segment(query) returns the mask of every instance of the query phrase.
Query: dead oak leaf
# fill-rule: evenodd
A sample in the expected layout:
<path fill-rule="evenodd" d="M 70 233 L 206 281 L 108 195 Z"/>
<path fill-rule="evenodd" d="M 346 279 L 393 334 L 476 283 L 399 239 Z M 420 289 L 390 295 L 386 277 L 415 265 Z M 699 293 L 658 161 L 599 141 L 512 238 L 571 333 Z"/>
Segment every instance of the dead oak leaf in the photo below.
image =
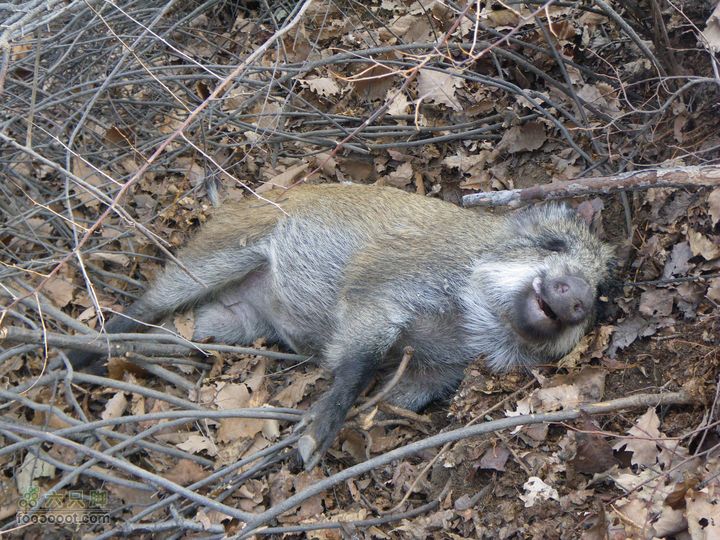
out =
<path fill-rule="evenodd" d="M 616 95 L 617 91 L 612 86 L 605 83 L 599 83 L 595 84 L 584 84 L 577 92 L 578 96 L 586 102 L 592 105 L 596 108 L 606 113 L 612 117 L 618 117 L 621 113 L 619 103 Z"/>
<path fill-rule="evenodd" d="M 718 4 L 706 22 L 706 27 L 701 34 L 703 38 L 705 46 L 713 52 L 720 52 L 720 4 Z"/>
<path fill-rule="evenodd" d="M 403 93 L 391 88 L 388 90 L 385 103 L 388 107 L 388 115 L 394 117 L 406 114 L 409 103 L 407 96 Z"/>
<path fill-rule="evenodd" d="M 668 317 L 662 318 L 653 318 L 648 320 L 638 315 L 633 315 L 616 325 L 607 354 L 610 359 L 615 358 L 617 351 L 627 347 L 640 337 L 647 337 L 655 334 L 660 329 L 670 326 L 675 323 L 674 319 Z"/>
<path fill-rule="evenodd" d="M 264 510 L 264 506 L 262 506 L 264 495 L 268 488 L 267 484 L 263 481 L 258 479 L 250 479 L 242 484 L 236 493 L 236 495 L 239 499 L 239 505 L 241 509 L 247 512 L 255 511 L 255 512 Z"/>
<path fill-rule="evenodd" d="M 284 171 L 273 176 L 262 185 L 255 190 L 256 193 L 265 193 L 277 188 L 287 188 L 299 180 L 308 168 L 310 163 L 303 162 L 288 168 Z"/>
<path fill-rule="evenodd" d="M 405 42 L 413 43 L 418 42 L 426 42 L 430 37 L 432 29 L 426 17 L 418 16 L 411 12 L 396 19 L 392 24 L 390 28 L 395 35 L 403 37 Z"/>
<path fill-rule="evenodd" d="M 563 384 L 548 388 L 544 388 L 534 392 L 531 399 L 534 411 L 552 411 L 575 407 L 579 405 L 581 401 L 580 393 L 578 388 L 569 384 Z"/>
<path fill-rule="evenodd" d="M 66 307 L 73 299 L 75 288 L 72 283 L 60 277 L 53 277 L 44 284 L 41 291 L 50 298 L 56 307 Z"/>
<path fill-rule="evenodd" d="M 295 407 L 304 397 L 308 390 L 308 387 L 314 385 L 319 378 L 323 377 L 323 373 L 320 369 L 316 369 L 308 373 L 303 373 L 297 372 L 293 373 L 293 378 L 292 382 L 274 397 L 273 401 L 284 407 Z"/>
<path fill-rule="evenodd" d="M 546 483 L 541 478 L 532 475 L 523 486 L 525 493 L 518 496 L 524 502 L 524 506 L 528 508 L 533 506 L 539 502 L 552 499 L 558 501 L 560 500 L 559 495 L 556 489 Z"/>
<path fill-rule="evenodd" d="M 216 455 L 218 450 L 216 445 L 210 438 L 197 434 L 189 434 L 184 442 L 176 445 L 180 449 L 195 454 L 199 454 L 205 451 L 208 455 L 212 456 Z"/>
<path fill-rule="evenodd" d="M 426 100 L 441 105 L 445 105 L 456 111 L 461 111 L 463 108 L 459 102 L 455 94 L 456 88 L 463 84 L 462 80 L 456 77 L 452 73 L 436 71 L 428 69 L 420 69 L 418 76 L 417 81 L 420 100 Z"/>
<path fill-rule="evenodd" d="M 717 278 L 710 281 L 710 285 L 707 291 L 706 296 L 711 300 L 715 302 L 720 303 L 720 278 Z"/>
<path fill-rule="evenodd" d="M 651 317 L 665 317 L 670 315 L 673 308 L 674 296 L 674 291 L 666 289 L 651 289 L 643 292 L 640 297 L 639 310 L 641 314 Z"/>
<path fill-rule="evenodd" d="M 720 220 L 720 188 L 717 188 L 710 193 L 707 200 L 709 208 L 708 207 L 708 212 L 712 220 L 713 226 L 717 225 Z"/>
<path fill-rule="evenodd" d="M 524 414 L 531 412 L 544 412 L 572 408 L 584 403 L 600 400 L 604 393 L 606 371 L 601 369 L 587 367 L 579 371 L 566 375 L 558 375 L 544 383 L 544 387 L 534 391 L 527 399 L 518 401 L 518 410 L 511 415 Z"/>
<path fill-rule="evenodd" d="M 260 392 L 251 395 L 249 389 L 245 384 L 227 383 L 218 383 L 220 388 L 215 401 L 220 410 L 237 409 L 247 408 L 258 405 L 257 400 L 265 401 L 259 396 Z M 225 418 L 220 420 L 220 426 L 217 433 L 218 442 L 232 442 L 244 438 L 251 438 L 263 431 L 265 420 L 249 418 Z"/>
<path fill-rule="evenodd" d="M 689 490 L 686 497 L 688 528 L 688 531 L 693 539 L 716 539 L 720 538 L 720 495 L 716 489 L 717 483 L 700 491 Z"/>
<path fill-rule="evenodd" d="M 687 234 L 690 245 L 690 248 L 694 256 L 701 255 L 706 260 L 711 260 L 720 257 L 720 246 L 716 244 L 708 237 L 694 230 L 689 230 Z"/>
<path fill-rule="evenodd" d="M 488 449 L 481 458 L 479 464 L 479 468 L 489 470 L 505 471 L 505 466 L 510 454 L 509 450 L 503 445 L 497 445 Z"/>
<path fill-rule="evenodd" d="M 188 459 L 180 459 L 176 464 L 166 471 L 163 472 L 163 476 L 169 480 L 178 484 L 185 486 L 201 480 L 207 476 L 207 475 L 202 466 Z"/>
<path fill-rule="evenodd" d="M 313 92 L 320 96 L 325 97 L 332 96 L 340 93 L 342 90 L 338 83 L 333 78 L 327 77 L 318 77 L 320 78 L 306 79 L 299 81 L 304 87 L 308 88 Z"/>
<path fill-rule="evenodd" d="M 613 447 L 614 450 L 619 450 L 623 448 L 627 451 L 632 453 L 631 464 L 648 467 L 657 464 L 659 453 L 656 440 L 666 438 L 659 430 L 660 421 L 656 413 L 654 408 L 651 407 L 639 418 L 634 426 L 628 430 L 629 438 L 625 438 L 616 443 Z"/>
<path fill-rule="evenodd" d="M 126 255 L 120 253 L 102 252 L 94 252 L 88 255 L 88 259 L 95 261 L 106 261 L 125 267 L 129 266 L 130 262 L 130 258 Z"/>
<path fill-rule="evenodd" d="M 689 263 L 689 259 L 693 256 L 689 243 L 685 241 L 677 243 L 673 247 L 669 258 L 667 261 L 663 270 L 662 277 L 666 279 L 676 275 L 685 275 L 691 269 L 693 265 Z"/>
<path fill-rule="evenodd" d="M 323 503 L 324 496 L 320 494 L 309 498 L 302 502 L 300 506 L 293 516 L 297 521 L 301 521 L 311 518 L 316 519 L 323 514 L 324 510 Z M 307 472 L 302 472 L 294 477 L 293 484 L 296 494 L 324 479 L 324 474 L 318 466 L 311 471 Z"/>
<path fill-rule="evenodd" d="M 509 153 L 513 153 L 537 150 L 544 144 L 547 138 L 544 126 L 538 122 L 529 122 L 520 126 L 514 126 L 506 130 L 497 148 Z"/>
<path fill-rule="evenodd" d="M 408 185 L 413 179 L 413 168 L 410 162 L 406 162 L 399 165 L 396 170 L 385 176 L 382 179 L 383 184 L 395 187 L 402 188 Z"/>
<path fill-rule="evenodd" d="M 195 322 L 194 319 L 194 312 L 190 309 L 189 311 L 175 315 L 173 322 L 175 328 L 180 335 L 187 340 L 191 340 L 194 333 Z"/>
<path fill-rule="evenodd" d="M 611 446 L 606 440 L 604 436 L 598 433 L 601 428 L 588 418 L 584 418 L 581 424 L 581 431 L 575 432 L 576 453 L 574 458 L 570 462 L 576 471 L 587 474 L 593 474 L 602 472 L 607 470 L 617 463 Z"/>
<path fill-rule="evenodd" d="M 571 385 L 576 388 L 580 399 L 584 402 L 602 401 L 605 387 L 606 370 L 593 367 L 586 367 L 578 371 L 571 372 L 567 374 L 560 374 L 553 377 L 545 383 L 543 389 L 555 387 L 563 385 Z"/>

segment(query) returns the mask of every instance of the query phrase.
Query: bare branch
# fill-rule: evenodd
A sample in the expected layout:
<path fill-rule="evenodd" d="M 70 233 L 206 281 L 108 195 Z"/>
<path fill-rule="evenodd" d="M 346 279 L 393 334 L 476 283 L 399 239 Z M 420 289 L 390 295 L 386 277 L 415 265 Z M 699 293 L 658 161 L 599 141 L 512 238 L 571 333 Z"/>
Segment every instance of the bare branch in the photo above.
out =
<path fill-rule="evenodd" d="M 712 166 L 690 166 L 661 169 L 649 169 L 602 177 L 580 178 L 567 181 L 556 181 L 546 184 L 533 186 L 529 188 L 479 193 L 463 196 L 463 207 L 481 206 L 509 206 L 516 207 L 528 202 L 540 200 L 549 200 L 598 194 L 609 194 L 621 191 L 631 191 L 655 188 L 695 188 L 720 186 L 720 167 Z"/>
<path fill-rule="evenodd" d="M 684 391 L 661 394 L 639 394 L 634 396 L 590 404 L 575 408 L 556 412 L 524 415 L 500 419 L 439 434 L 395 449 L 335 474 L 316 483 L 256 516 L 249 521 L 239 537 L 246 538 L 254 534 L 255 530 L 314 495 L 318 495 L 333 486 L 385 464 L 416 454 L 421 451 L 455 441 L 519 426 L 526 425 L 574 420 L 584 414 L 597 415 L 628 409 L 652 406 L 690 404 L 694 400 Z"/>
<path fill-rule="evenodd" d="M 49 332 L 45 333 L 38 330 L 30 330 L 15 326 L 0 327 L 0 342 L 5 341 L 11 343 L 33 343 L 39 346 L 46 340 L 49 345 L 65 349 L 80 350 L 116 356 L 120 356 L 130 353 L 147 355 L 180 356 L 186 355 L 190 351 L 216 351 L 241 354 L 250 354 L 279 360 L 306 361 L 308 357 L 296 354 L 219 344 L 211 344 L 192 342 L 170 334 L 151 333 L 147 334 L 105 334 L 101 337 L 97 334 L 71 336 Z M 161 342 L 171 342 L 165 344 Z"/>

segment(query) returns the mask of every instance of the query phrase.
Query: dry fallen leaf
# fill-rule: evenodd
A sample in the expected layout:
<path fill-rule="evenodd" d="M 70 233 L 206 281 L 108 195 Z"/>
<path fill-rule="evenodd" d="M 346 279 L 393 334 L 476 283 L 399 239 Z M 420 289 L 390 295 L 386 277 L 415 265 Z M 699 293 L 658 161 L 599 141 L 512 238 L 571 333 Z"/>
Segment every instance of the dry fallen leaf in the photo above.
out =
<path fill-rule="evenodd" d="M 575 432 L 575 439 L 577 448 L 575 457 L 570 462 L 576 471 L 581 473 L 592 474 L 599 473 L 607 470 L 617 463 L 612 448 L 603 435 L 596 433 L 601 429 L 588 418 L 584 418 L 581 425 L 581 431 Z"/>
<path fill-rule="evenodd" d="M 23 494 L 27 493 L 32 486 L 37 484 L 37 479 L 43 477 L 54 478 L 56 469 L 55 466 L 36 457 L 32 452 L 28 452 L 19 468 L 15 473 L 15 481 L 19 492 Z"/>
<path fill-rule="evenodd" d="M 87 185 L 98 188 L 109 182 L 99 171 L 80 157 L 74 157 L 72 160 L 72 172 L 78 177 L 84 180 Z M 100 207 L 100 201 L 97 197 L 85 188 L 73 182 L 71 184 L 73 192 L 82 203 L 89 208 L 96 210 Z"/>
<path fill-rule="evenodd" d="M 407 110 L 409 103 L 408 99 L 404 93 L 398 93 L 397 90 L 391 88 L 388 91 L 386 99 L 386 104 L 388 104 L 388 116 L 399 116 L 407 114 Z M 403 125 L 404 121 L 402 121 Z"/>
<path fill-rule="evenodd" d="M 520 126 L 514 126 L 505 131 L 501 140 L 498 145 L 498 149 L 511 153 L 536 150 L 540 148 L 545 142 L 547 138 L 543 124 L 536 122 L 529 122 Z"/>
<path fill-rule="evenodd" d="M 578 96 L 590 104 L 608 114 L 609 116 L 616 117 L 621 114 L 620 104 L 617 98 L 617 90 L 605 83 L 598 83 L 596 84 L 584 84 L 577 92 Z"/>
<path fill-rule="evenodd" d="M 704 45 L 715 53 L 720 52 L 720 4 L 718 4 L 706 22 L 706 27 L 701 34 L 704 39 Z"/>
<path fill-rule="evenodd" d="M 383 177 L 382 180 L 384 184 L 400 188 L 407 186 L 413 179 L 413 170 L 412 166 L 408 161 L 399 165 L 396 170 L 392 172 L 388 175 Z"/>
<path fill-rule="evenodd" d="M 533 506 L 537 503 L 542 501 L 551 499 L 559 501 L 559 495 L 556 489 L 547 484 L 541 479 L 535 476 L 531 476 L 523 486 L 525 493 L 518 496 L 524 501 L 524 506 L 528 508 Z"/>
<path fill-rule="evenodd" d="M 640 297 L 639 311 L 644 315 L 651 317 L 665 317 L 671 315 L 675 295 L 673 290 L 666 289 L 651 289 L 643 292 Z"/>
<path fill-rule="evenodd" d="M 117 418 L 123 415 L 127 407 L 128 402 L 124 392 L 117 392 L 109 399 L 103 411 L 100 416 L 104 420 Z"/>
<path fill-rule="evenodd" d="M 184 442 L 176 445 L 179 449 L 192 453 L 197 454 L 205 452 L 212 456 L 217 453 L 217 448 L 213 441 L 207 437 L 197 434 L 190 434 Z"/>
<path fill-rule="evenodd" d="M 720 188 L 717 188 L 711 192 L 708 197 L 708 212 L 711 217 L 713 226 L 717 225 L 720 220 Z"/>
<path fill-rule="evenodd" d="M 298 521 L 311 518 L 315 520 L 324 513 L 323 501 L 324 497 L 322 493 L 307 499 L 301 503 L 300 507 L 293 516 Z M 293 484 L 297 493 L 324 479 L 324 475 L 320 467 L 316 467 L 309 472 L 304 471 L 294 476 Z"/>
<path fill-rule="evenodd" d="M 163 472 L 164 477 L 180 485 L 186 486 L 207 477 L 207 472 L 198 464 L 188 459 L 181 459 L 169 469 Z"/>
<path fill-rule="evenodd" d="M 94 252 L 89 254 L 88 259 L 93 260 L 108 261 L 125 267 L 129 266 L 130 262 L 130 257 L 126 255 L 121 253 L 101 252 Z"/>
<path fill-rule="evenodd" d="M 294 372 L 292 382 L 287 386 L 273 398 L 273 402 L 277 402 L 280 406 L 287 407 L 295 407 L 304 397 L 308 390 L 308 387 L 315 384 L 318 379 L 323 377 L 323 372 L 319 369 L 315 369 L 308 373 Z"/>
<path fill-rule="evenodd" d="M 718 488 L 717 478 L 710 486 L 700 491 L 689 490 L 686 499 L 688 530 L 692 539 L 715 540 L 720 539 L 720 494 Z"/>
<path fill-rule="evenodd" d="M 301 175 L 308 169 L 309 163 L 305 162 L 301 162 L 274 176 L 262 185 L 255 189 L 255 193 L 265 193 L 277 188 L 286 188 L 290 186 L 300 179 Z"/>
<path fill-rule="evenodd" d="M 681 276 L 686 274 L 694 266 L 688 262 L 693 255 L 688 242 L 683 241 L 678 243 L 673 246 L 670 256 L 667 261 L 663 270 L 662 277 L 665 278 L 669 278 L 673 276 Z"/>
<path fill-rule="evenodd" d="M 716 278 L 710 281 L 710 285 L 707 291 L 707 297 L 711 300 L 715 302 L 720 303 L 720 278 Z"/>
<path fill-rule="evenodd" d="M 510 454 L 509 450 L 503 445 L 495 445 L 487 450 L 480 460 L 479 465 L 479 469 L 485 469 L 501 471 L 505 471 L 505 466 Z"/>
<path fill-rule="evenodd" d="M 461 111 L 462 107 L 455 95 L 456 87 L 462 84 L 462 79 L 455 77 L 452 73 L 436 71 L 427 69 L 420 69 L 417 80 L 419 99 L 447 106 L 456 111 Z"/>
<path fill-rule="evenodd" d="M 238 418 L 225 418 L 220 421 L 220 426 L 217 433 L 217 439 L 221 442 L 230 442 L 247 437 L 252 437 L 262 430 L 262 420 Z M 244 384 L 228 383 L 218 383 L 219 390 L 216 399 L 216 404 L 220 410 L 237 409 L 249 407 L 250 393 L 248 389 Z M 249 422 L 253 426 L 248 426 Z"/>
<path fill-rule="evenodd" d="M 701 255 L 706 260 L 711 260 L 720 257 L 720 246 L 716 244 L 708 237 L 694 230 L 688 230 L 688 238 L 693 256 Z"/>
<path fill-rule="evenodd" d="M 632 452 L 631 464 L 635 465 L 640 465 L 648 467 L 655 465 L 658 461 L 659 451 L 657 447 L 656 439 L 664 439 L 665 437 L 659 430 L 660 421 L 656 413 L 654 408 L 651 407 L 639 418 L 634 426 L 627 431 L 630 437 L 622 439 L 613 446 L 614 451 L 624 448 L 627 452 Z"/>
<path fill-rule="evenodd" d="M 300 80 L 302 86 L 306 87 L 320 96 L 326 97 L 339 94 L 342 90 L 338 83 L 333 78 L 327 77 L 321 77 L 317 78 Z"/>
<path fill-rule="evenodd" d="M 582 401 L 577 387 L 567 384 L 564 384 L 552 387 L 540 389 L 533 393 L 532 398 L 533 410 L 536 412 L 545 412 L 559 410 L 565 408 L 573 408 L 578 406 Z"/>
<path fill-rule="evenodd" d="M 173 324 L 178 333 L 184 338 L 191 341 L 194 331 L 195 323 L 194 318 L 194 314 L 192 310 L 188 310 L 187 312 L 176 314 L 173 320 Z"/>
<path fill-rule="evenodd" d="M 65 307 L 72 301 L 76 287 L 70 282 L 60 277 L 53 277 L 45 283 L 42 289 L 43 293 L 50 298 L 57 307 Z"/>

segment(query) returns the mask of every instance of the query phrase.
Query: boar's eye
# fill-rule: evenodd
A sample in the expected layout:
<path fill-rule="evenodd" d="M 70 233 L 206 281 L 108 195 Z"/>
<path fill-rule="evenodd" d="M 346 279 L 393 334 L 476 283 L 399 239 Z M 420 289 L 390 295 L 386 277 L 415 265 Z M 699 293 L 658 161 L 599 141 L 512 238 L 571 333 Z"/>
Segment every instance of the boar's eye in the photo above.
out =
<path fill-rule="evenodd" d="M 557 237 L 544 238 L 546 239 L 541 240 L 540 245 L 541 248 L 549 251 L 556 252 L 565 252 L 568 250 L 568 246 L 566 242 L 561 238 Z"/>

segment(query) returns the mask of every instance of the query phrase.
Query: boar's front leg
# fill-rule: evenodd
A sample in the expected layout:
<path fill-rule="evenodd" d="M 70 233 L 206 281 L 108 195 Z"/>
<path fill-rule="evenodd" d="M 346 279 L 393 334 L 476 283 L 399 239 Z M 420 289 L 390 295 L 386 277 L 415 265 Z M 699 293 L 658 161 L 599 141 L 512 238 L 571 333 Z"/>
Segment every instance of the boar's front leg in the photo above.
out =
<path fill-rule="evenodd" d="M 333 341 L 326 349 L 323 364 L 332 370 L 334 378 L 330 389 L 308 410 L 299 426 L 304 432 L 298 443 L 298 450 L 306 470 L 312 469 L 319 461 L 335 439 L 343 424 L 348 412 L 360 394 L 369 384 L 380 366 L 382 360 L 397 335 L 388 325 L 381 334 L 372 336 L 366 332 L 354 332 L 346 328 L 345 335 Z"/>

